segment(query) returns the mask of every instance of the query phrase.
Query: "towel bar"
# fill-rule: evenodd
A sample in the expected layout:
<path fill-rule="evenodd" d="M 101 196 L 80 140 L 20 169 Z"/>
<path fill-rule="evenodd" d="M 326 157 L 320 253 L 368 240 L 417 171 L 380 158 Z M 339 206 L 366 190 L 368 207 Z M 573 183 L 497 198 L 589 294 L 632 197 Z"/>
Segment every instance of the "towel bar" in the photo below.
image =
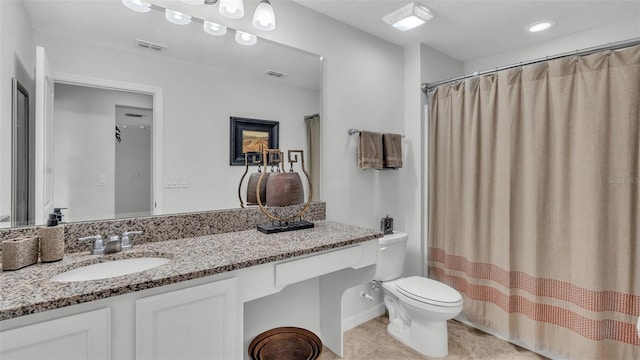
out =
<path fill-rule="evenodd" d="M 360 130 L 354 128 L 350 128 L 349 130 L 348 128 L 348 135 L 352 135 L 356 134 L 360 132 Z M 402 138 L 405 138 L 405 136 L 406 135 L 402 134 Z"/>

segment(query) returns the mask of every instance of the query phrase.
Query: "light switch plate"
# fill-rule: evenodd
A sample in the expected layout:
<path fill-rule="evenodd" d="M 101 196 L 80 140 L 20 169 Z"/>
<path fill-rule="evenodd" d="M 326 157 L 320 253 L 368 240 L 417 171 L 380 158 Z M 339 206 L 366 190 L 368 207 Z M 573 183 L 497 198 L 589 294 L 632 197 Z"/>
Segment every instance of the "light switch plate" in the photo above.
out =
<path fill-rule="evenodd" d="M 188 188 L 188 176 L 184 175 L 168 175 L 165 180 L 165 188 Z"/>

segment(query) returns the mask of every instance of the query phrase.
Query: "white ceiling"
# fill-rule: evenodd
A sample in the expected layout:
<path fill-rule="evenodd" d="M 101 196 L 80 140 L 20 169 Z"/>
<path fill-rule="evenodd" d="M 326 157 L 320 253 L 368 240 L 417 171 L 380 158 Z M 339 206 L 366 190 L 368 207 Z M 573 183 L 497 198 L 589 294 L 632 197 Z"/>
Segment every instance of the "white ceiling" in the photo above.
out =
<path fill-rule="evenodd" d="M 416 0 L 415 2 L 429 8 L 434 15 L 433 19 L 421 27 L 405 32 L 397 30 L 383 22 L 382 17 L 411 2 L 406 0 L 292 0 L 300 4 L 398 45 L 420 42 L 461 61 L 466 61 L 496 54 L 620 21 L 628 20 L 635 21 L 640 24 L 640 0 L 442 0 Z M 537 21 L 546 19 L 556 20 L 557 25 L 546 32 L 531 34 L 524 30 L 526 26 Z"/>
<path fill-rule="evenodd" d="M 382 21 L 383 16 L 409 3 L 409 0 L 293 0 L 302 5 L 401 46 L 412 43 L 422 43 L 462 61 L 480 58 L 620 21 L 636 21 L 640 25 L 640 0 L 418 0 L 415 2 L 429 8 L 435 16 L 430 22 L 416 29 L 405 32 L 398 31 Z M 196 21 L 183 27 L 166 22 L 162 9 L 156 7 L 147 14 L 136 13 L 123 6 L 119 0 L 23 0 L 35 30 L 98 43 L 131 51 L 145 52 L 151 55 L 250 75 L 305 88 L 319 89 L 321 66 L 318 56 L 261 39 L 256 46 L 246 47 L 235 43 L 232 31 L 223 37 L 214 37 L 202 32 L 202 23 Z M 546 32 L 531 34 L 525 31 L 525 26 L 542 19 L 554 19 L 558 25 Z M 134 46 L 135 38 L 167 45 L 168 49 L 162 53 L 155 53 Z M 274 70 L 289 74 L 280 79 L 264 76 L 265 70 Z M 291 0 L 271 0 L 278 16 L 278 2 Z"/>
<path fill-rule="evenodd" d="M 219 37 L 208 35 L 202 29 L 203 24 L 201 20 L 182 26 L 172 24 L 165 20 L 164 10 L 155 6 L 149 13 L 137 13 L 127 8 L 118 0 L 23 0 L 34 30 L 126 50 L 177 61 L 239 73 L 280 83 L 316 90 L 320 90 L 321 74 L 321 61 L 319 56 L 263 39 L 253 46 L 245 46 L 237 44 L 234 39 L 234 33 L 231 29 L 225 36 Z M 138 47 L 135 43 L 136 38 L 168 46 L 166 50 L 160 53 Z M 264 74 L 268 69 L 288 74 L 284 78 L 275 78 Z"/>

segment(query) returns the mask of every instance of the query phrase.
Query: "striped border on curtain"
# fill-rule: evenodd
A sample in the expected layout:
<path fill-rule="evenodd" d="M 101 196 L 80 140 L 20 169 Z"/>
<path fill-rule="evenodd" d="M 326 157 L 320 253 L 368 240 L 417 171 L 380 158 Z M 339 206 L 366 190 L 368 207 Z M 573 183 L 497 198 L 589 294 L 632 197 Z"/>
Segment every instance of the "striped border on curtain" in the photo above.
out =
<path fill-rule="evenodd" d="M 524 290 L 534 296 L 550 298 L 570 302 L 587 310 L 599 312 L 610 311 L 633 315 L 640 313 L 640 295 L 635 295 L 612 291 L 594 291 L 577 286 L 573 284 L 553 279 L 537 278 L 522 272 L 505 270 L 493 264 L 476 262 L 471 261 L 461 256 L 449 255 L 441 248 L 429 248 L 429 257 L 431 262 L 439 263 L 439 267 L 429 266 L 430 277 L 450 285 L 471 299 L 493 303 L 509 313 L 520 313 L 536 321 L 545 322 L 564 327 L 573 331 L 588 339 L 597 341 L 608 339 L 633 345 L 640 346 L 640 339 L 634 324 L 611 319 L 593 320 L 561 307 L 533 302 L 519 295 L 508 295 L 493 286 L 473 284 L 467 278 L 493 281 L 506 288 Z M 447 274 L 451 271 L 459 271 L 465 273 L 466 277 Z"/>

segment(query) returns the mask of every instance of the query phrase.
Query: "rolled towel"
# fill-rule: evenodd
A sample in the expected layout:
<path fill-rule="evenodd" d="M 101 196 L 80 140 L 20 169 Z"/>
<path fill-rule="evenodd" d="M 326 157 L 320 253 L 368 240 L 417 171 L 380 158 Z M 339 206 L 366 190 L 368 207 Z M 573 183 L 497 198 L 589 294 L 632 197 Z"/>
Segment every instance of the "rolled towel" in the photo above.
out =
<path fill-rule="evenodd" d="M 358 161 L 358 165 L 360 169 L 383 169 L 383 147 L 382 134 L 374 132 L 361 131 L 359 134 Z"/>
<path fill-rule="evenodd" d="M 402 168 L 403 164 L 402 147 L 402 137 L 400 134 L 396 134 L 385 133 L 383 136 L 383 143 L 384 165 L 385 168 L 390 168 L 397 169 Z"/>

